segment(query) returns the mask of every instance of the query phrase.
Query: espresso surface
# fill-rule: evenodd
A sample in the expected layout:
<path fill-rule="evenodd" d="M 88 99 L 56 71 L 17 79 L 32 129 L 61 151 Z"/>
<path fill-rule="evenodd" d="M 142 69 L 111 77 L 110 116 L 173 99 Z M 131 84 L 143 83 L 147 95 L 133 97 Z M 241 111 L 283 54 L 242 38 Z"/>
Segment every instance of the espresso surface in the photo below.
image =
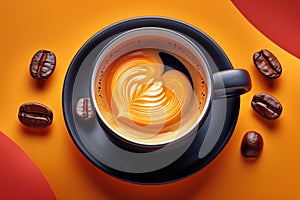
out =
<path fill-rule="evenodd" d="M 135 141 L 142 142 L 156 143 L 174 138 L 194 125 L 200 115 L 205 103 L 207 90 L 206 82 L 203 77 L 194 66 L 179 56 L 166 52 L 162 52 L 156 49 L 143 49 L 130 52 L 120 57 L 110 64 L 106 69 L 100 71 L 101 75 L 97 83 L 96 93 L 98 106 L 106 122 L 110 127 L 119 132 L 125 137 Z"/>

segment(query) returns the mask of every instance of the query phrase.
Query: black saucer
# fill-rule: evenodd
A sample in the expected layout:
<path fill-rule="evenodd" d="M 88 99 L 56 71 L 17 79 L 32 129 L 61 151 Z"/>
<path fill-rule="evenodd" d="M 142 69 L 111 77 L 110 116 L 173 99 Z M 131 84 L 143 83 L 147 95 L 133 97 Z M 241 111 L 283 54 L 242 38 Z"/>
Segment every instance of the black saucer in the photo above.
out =
<path fill-rule="evenodd" d="M 89 121 L 82 120 L 73 112 L 78 99 L 85 97 L 89 97 L 89 88 L 90 72 L 96 57 L 99 52 L 103 47 L 112 37 L 125 31 L 133 28 L 154 26 L 172 29 L 185 35 L 196 42 L 200 48 L 204 50 L 207 57 L 211 65 L 211 70 L 214 72 L 232 68 L 231 64 L 222 50 L 215 42 L 202 32 L 195 28 L 185 23 L 171 19 L 156 17 L 141 17 L 120 22 L 104 29 L 96 34 L 82 46 L 74 58 L 70 66 L 66 75 L 63 90 L 63 109 L 65 121 L 70 135 L 80 151 L 95 165 L 109 174 L 120 179 L 131 182 L 145 184 L 160 184 L 175 181 L 191 175 L 205 166 L 217 156 L 227 143 L 231 136 L 237 121 L 240 103 L 240 97 L 213 100 L 210 114 L 202 126 L 198 131 L 195 137 L 190 139 L 186 144 L 177 148 L 164 148 L 157 151 L 145 153 L 130 152 L 117 146 L 108 139 L 104 131 L 95 118 Z"/>

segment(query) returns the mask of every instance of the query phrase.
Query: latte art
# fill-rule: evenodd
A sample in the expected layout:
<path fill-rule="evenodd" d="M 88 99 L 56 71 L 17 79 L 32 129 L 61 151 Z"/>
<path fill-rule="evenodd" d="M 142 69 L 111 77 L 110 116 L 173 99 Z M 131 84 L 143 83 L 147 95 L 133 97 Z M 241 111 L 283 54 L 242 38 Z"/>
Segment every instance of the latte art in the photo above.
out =
<path fill-rule="evenodd" d="M 164 73 L 164 65 L 160 63 L 151 61 L 146 58 L 136 58 L 134 57 L 121 64 L 120 66 L 114 74 L 112 80 L 111 90 L 114 103 L 117 113 L 117 119 L 124 118 L 131 120 L 141 126 L 158 125 L 168 124 L 175 120 L 180 118 L 181 113 L 190 101 L 192 92 L 191 91 L 191 87 L 189 82 L 185 75 L 180 72 L 175 70 L 171 70 Z"/>
<path fill-rule="evenodd" d="M 100 108 L 106 115 L 104 116 L 112 128 L 123 133 L 126 137 L 131 138 L 137 141 L 140 140 L 151 139 L 151 143 L 163 140 L 168 140 L 175 137 L 195 123 L 201 111 L 201 103 L 198 98 L 206 99 L 201 96 L 200 89 L 205 92 L 206 88 L 194 88 L 199 89 L 196 93 L 190 80 L 183 72 L 165 64 L 159 56 L 159 51 L 155 49 L 143 49 L 127 53 L 110 64 L 103 75 L 98 87 L 98 92 L 101 97 L 97 99 Z M 188 75 L 199 82 L 202 77 L 199 74 L 193 73 Z M 187 68 L 191 70 L 191 66 Z"/>

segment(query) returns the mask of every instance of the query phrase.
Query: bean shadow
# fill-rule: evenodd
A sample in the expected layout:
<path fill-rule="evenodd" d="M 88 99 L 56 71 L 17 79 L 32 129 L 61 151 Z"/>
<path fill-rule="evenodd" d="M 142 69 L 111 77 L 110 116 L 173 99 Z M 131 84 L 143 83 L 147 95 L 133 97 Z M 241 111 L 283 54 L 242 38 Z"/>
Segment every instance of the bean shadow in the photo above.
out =
<path fill-rule="evenodd" d="M 82 118 L 77 115 L 74 115 L 74 119 L 75 123 L 76 124 L 82 129 L 86 132 L 90 132 L 94 129 L 97 124 L 97 118 L 95 117 L 91 119 L 88 119 L 86 120 Z"/>
<path fill-rule="evenodd" d="M 262 124 L 271 130 L 275 130 L 279 125 L 280 127 L 280 119 L 272 119 L 274 120 L 266 119 L 264 118 L 254 111 L 252 111 L 253 116 Z"/>
<path fill-rule="evenodd" d="M 30 79 L 29 81 L 33 88 L 37 90 L 47 90 L 45 89 L 49 87 L 49 84 L 50 86 L 52 81 L 53 83 L 53 73 L 51 76 L 45 79 L 36 79 L 30 76 L 29 79 Z"/>
<path fill-rule="evenodd" d="M 267 91 L 270 91 L 276 89 L 277 85 L 279 85 L 280 79 L 281 78 L 268 78 L 266 77 L 261 73 L 257 70 L 256 69 L 257 76 L 261 81 L 267 88 Z"/>
<path fill-rule="evenodd" d="M 20 130 L 21 132 L 26 134 L 29 135 L 33 135 L 45 137 L 51 132 L 52 126 L 50 125 L 49 127 L 41 128 L 34 128 L 28 127 L 24 125 L 20 124 Z"/>

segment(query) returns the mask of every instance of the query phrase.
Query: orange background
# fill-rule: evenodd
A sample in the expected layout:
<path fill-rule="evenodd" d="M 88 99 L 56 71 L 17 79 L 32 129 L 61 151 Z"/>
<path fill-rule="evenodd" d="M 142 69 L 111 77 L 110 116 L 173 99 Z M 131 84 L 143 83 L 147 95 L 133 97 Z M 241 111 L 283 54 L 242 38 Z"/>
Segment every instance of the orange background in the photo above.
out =
<path fill-rule="evenodd" d="M 300 175 L 299 145 L 300 137 L 298 131 L 300 107 L 299 102 L 299 85 L 300 63 L 298 59 L 282 49 L 268 39 L 251 25 L 229 1 L 206 1 L 192 0 L 188 1 L 170 0 L 151 0 L 105 1 L 97 0 L 73 1 L 69 0 L 35 1 L 31 0 L 23 1 L 1 1 L 0 6 L 1 31 L 0 44 L 0 57 L 1 61 L 0 72 L 0 129 L 20 146 L 33 160 L 48 180 L 58 199 L 284 199 L 295 199 L 300 196 L 298 186 Z M 65 74 L 72 59 L 80 47 L 95 33 L 105 27 L 117 21 L 132 17 L 146 15 L 155 15 L 171 17 L 190 23 L 210 35 L 225 51 L 235 68 L 247 69 L 251 75 L 253 86 L 252 90 L 241 97 L 241 107 L 237 126 L 229 143 L 216 159 L 203 169 L 195 174 L 181 181 L 164 185 L 149 186 L 127 183 L 111 177 L 89 163 L 72 142 L 65 126 L 62 111 L 62 89 Z M 54 123 L 43 133 L 26 128 L 18 122 L 17 116 L 19 105 L 29 101 L 36 101 L 45 104 L 54 111 Z M 54 74 L 41 86 L 29 76 L 29 66 L 32 56 L 40 49 L 52 50 L 57 55 L 57 64 Z M 271 94 L 281 101 L 283 108 L 282 116 L 277 121 L 266 121 L 252 111 L 250 104 L 253 95 L 259 92 L 266 92 Z M 282 63 L 283 73 L 279 79 L 269 81 L 261 75 L 253 65 L 252 60 L 253 53 L 263 48 L 270 49 Z M 240 155 L 240 143 L 245 131 L 254 130 L 260 132 L 264 139 L 264 148 L 260 157 L 254 161 L 247 161 Z"/>

